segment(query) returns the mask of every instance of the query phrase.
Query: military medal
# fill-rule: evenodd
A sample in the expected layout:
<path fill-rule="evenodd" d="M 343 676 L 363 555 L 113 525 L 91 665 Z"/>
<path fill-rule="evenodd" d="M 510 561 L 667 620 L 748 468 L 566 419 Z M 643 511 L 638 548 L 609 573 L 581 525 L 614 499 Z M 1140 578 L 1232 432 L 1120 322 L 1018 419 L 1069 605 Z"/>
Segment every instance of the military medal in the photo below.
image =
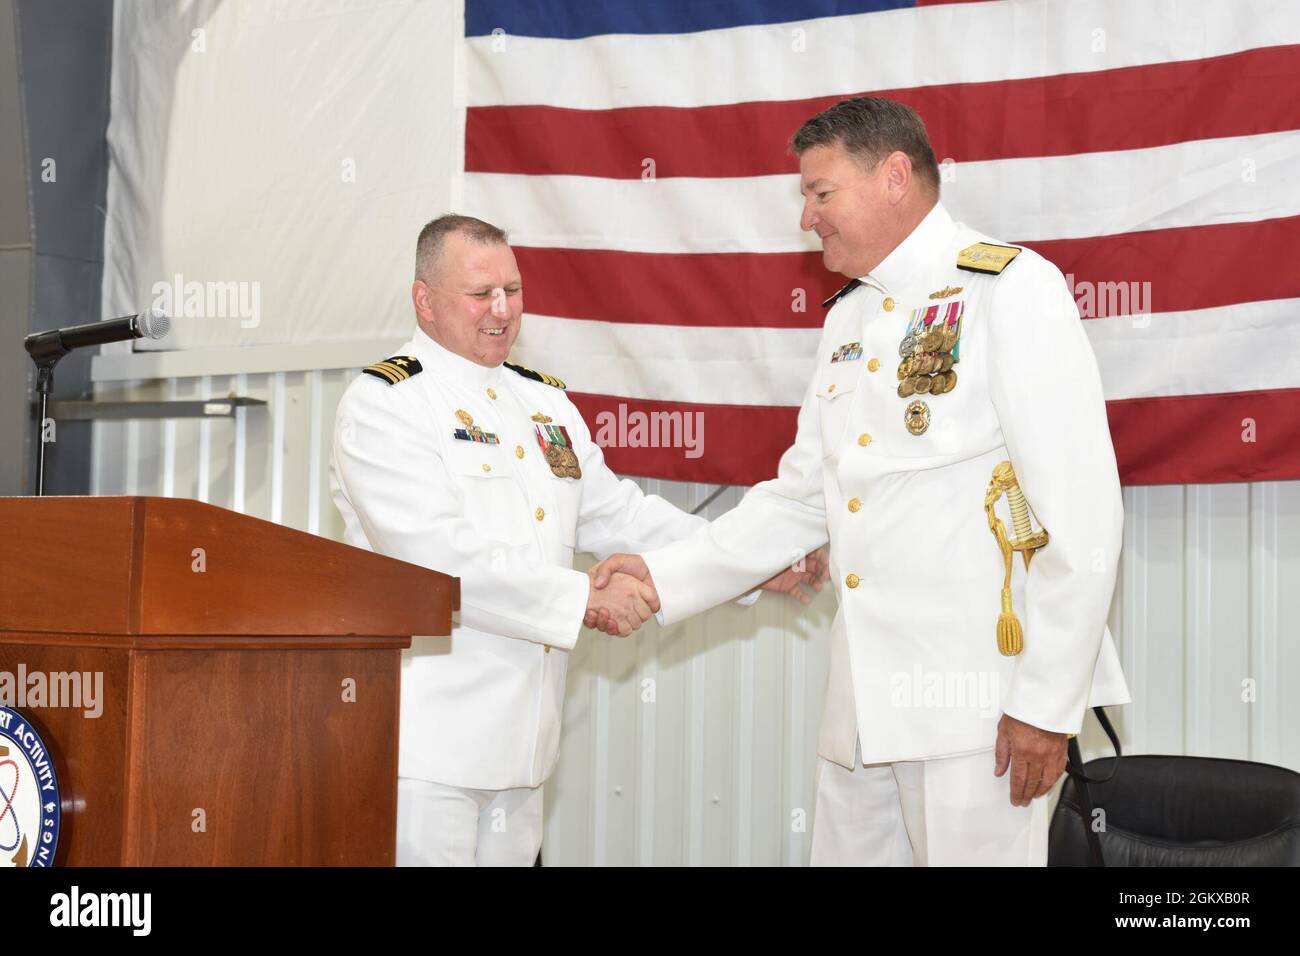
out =
<path fill-rule="evenodd" d="M 833 353 L 830 361 L 831 365 L 840 362 L 854 361 L 861 358 L 863 354 L 863 350 L 860 342 L 851 342 L 839 346 Z"/>
<path fill-rule="evenodd" d="M 913 309 L 899 347 L 901 361 L 897 371 L 899 381 L 898 396 L 905 399 L 918 395 L 938 396 L 953 391 L 958 381 L 954 367 L 960 360 L 960 342 L 965 303 L 959 299 Z M 930 423 L 930 408 L 924 401 L 914 400 L 908 405 L 905 415 L 905 423 L 910 433 L 919 437 L 927 431 Z M 962 292 L 961 287 L 946 287 L 928 296 L 932 300 L 941 300 Z"/>
<path fill-rule="evenodd" d="M 928 429 L 930 422 L 930 409 L 924 401 L 915 400 L 907 406 L 905 414 L 905 425 L 910 433 L 917 436 L 924 434 Z"/>
<path fill-rule="evenodd" d="M 556 476 L 579 479 L 582 475 L 578 459 L 572 445 L 572 441 L 565 427 L 547 423 L 537 423 L 535 427 L 536 436 L 546 462 Z"/>
<path fill-rule="evenodd" d="M 457 440 L 461 440 L 489 444 L 499 444 L 499 439 L 496 434 L 484 431 L 481 427 L 474 425 L 472 415 L 463 409 L 458 409 L 455 414 L 464 427 L 454 430 L 453 437 Z"/>

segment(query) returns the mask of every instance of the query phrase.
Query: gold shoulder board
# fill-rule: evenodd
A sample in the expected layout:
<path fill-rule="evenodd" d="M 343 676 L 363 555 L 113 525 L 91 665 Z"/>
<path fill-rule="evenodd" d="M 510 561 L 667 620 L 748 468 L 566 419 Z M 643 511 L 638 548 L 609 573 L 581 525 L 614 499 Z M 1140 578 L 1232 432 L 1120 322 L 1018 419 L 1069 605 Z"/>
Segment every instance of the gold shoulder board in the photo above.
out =
<path fill-rule="evenodd" d="M 363 369 L 363 373 L 379 378 L 392 385 L 405 380 L 421 372 L 423 367 L 417 358 L 413 356 L 394 356 L 381 362 L 375 363 Z"/>
<path fill-rule="evenodd" d="M 958 268 L 970 271 L 996 275 L 1001 273 L 1022 251 L 1019 247 L 980 242 L 967 247 L 959 252 L 957 263 Z"/>
<path fill-rule="evenodd" d="M 561 380 L 551 375 L 533 370 L 520 365 L 504 362 L 505 366 L 520 375 L 526 378 L 543 383 L 562 390 L 567 388 L 566 384 Z"/>

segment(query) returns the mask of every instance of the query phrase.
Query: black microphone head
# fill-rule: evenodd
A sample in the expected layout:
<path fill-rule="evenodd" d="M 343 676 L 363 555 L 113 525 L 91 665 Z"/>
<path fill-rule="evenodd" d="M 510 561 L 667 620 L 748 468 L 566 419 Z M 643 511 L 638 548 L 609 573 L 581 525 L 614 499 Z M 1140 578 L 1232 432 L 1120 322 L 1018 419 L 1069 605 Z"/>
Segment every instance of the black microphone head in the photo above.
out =
<path fill-rule="evenodd" d="M 171 324 L 168 316 L 160 308 L 153 308 L 145 312 L 138 313 L 138 329 L 142 337 L 153 339 L 160 339 L 167 335 Z"/>

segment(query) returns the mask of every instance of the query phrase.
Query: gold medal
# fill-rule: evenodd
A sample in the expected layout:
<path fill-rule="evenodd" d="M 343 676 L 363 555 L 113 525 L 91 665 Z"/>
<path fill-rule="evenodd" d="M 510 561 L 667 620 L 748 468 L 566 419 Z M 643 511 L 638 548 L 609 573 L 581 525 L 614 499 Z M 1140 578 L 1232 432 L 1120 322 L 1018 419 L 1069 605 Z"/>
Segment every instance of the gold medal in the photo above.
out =
<path fill-rule="evenodd" d="M 935 351 L 940 347 L 944 339 L 943 331 L 939 329 L 932 329 L 923 336 L 921 340 L 921 349 L 924 351 Z"/>
<path fill-rule="evenodd" d="M 545 458 L 554 475 L 558 477 L 581 478 L 581 472 L 576 454 L 571 448 L 553 443 L 546 445 Z"/>
<path fill-rule="evenodd" d="M 923 394 L 929 393 L 933 383 L 929 376 L 925 375 L 921 375 L 915 379 L 914 390 L 916 393 Z"/>
<path fill-rule="evenodd" d="M 915 390 L 913 379 L 909 377 L 900 382 L 898 389 L 898 394 L 900 398 L 907 398 L 914 394 Z"/>
<path fill-rule="evenodd" d="M 577 456 L 572 448 L 565 446 L 561 446 L 563 461 L 566 471 L 565 476 L 577 479 L 583 477 Z"/>
<path fill-rule="evenodd" d="M 905 424 L 909 432 L 915 436 L 923 435 L 928 429 L 930 422 L 930 409 L 924 401 L 917 400 L 910 403 L 905 412 Z"/>
<path fill-rule="evenodd" d="M 950 352 L 943 353 L 939 371 L 946 373 L 947 372 L 952 369 L 955 361 Z"/>
<path fill-rule="evenodd" d="M 562 451 L 562 446 L 555 444 L 547 444 L 545 451 L 545 459 L 554 474 L 558 477 L 566 477 L 565 461 Z"/>

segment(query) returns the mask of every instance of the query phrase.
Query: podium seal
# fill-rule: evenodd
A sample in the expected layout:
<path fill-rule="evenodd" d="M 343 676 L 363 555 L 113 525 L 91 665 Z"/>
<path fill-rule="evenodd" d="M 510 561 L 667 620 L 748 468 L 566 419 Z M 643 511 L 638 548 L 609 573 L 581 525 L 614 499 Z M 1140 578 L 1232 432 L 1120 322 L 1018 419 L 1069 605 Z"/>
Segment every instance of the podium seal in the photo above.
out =
<path fill-rule="evenodd" d="M 59 789 L 53 760 L 38 732 L 19 711 L 0 706 L 0 867 L 49 867 L 53 865 L 58 841 L 61 812 Z"/>

